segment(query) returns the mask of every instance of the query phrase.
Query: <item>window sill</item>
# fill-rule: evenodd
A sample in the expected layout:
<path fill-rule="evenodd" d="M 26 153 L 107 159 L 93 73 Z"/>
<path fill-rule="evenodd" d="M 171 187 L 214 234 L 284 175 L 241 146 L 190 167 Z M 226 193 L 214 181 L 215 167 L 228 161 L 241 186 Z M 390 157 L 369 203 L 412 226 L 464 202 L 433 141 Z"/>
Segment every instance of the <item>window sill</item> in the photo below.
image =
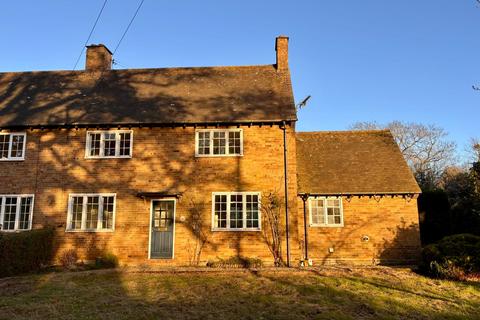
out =
<path fill-rule="evenodd" d="M 240 228 L 236 229 L 232 228 L 229 229 L 225 228 L 212 228 L 211 231 L 214 232 L 260 232 L 261 230 L 261 228 Z"/>
<path fill-rule="evenodd" d="M 27 231 L 31 231 L 33 229 L 16 229 L 14 230 L 0 230 L 0 233 L 4 232 L 5 233 L 19 233 Z"/>
<path fill-rule="evenodd" d="M 313 227 L 318 228 L 316 227 L 325 228 L 337 228 L 344 227 L 344 225 L 342 224 L 333 224 L 329 225 L 325 224 L 311 224 L 308 226 Z"/>
<path fill-rule="evenodd" d="M 225 154 L 215 155 L 211 155 L 195 154 L 195 157 L 198 158 L 215 158 L 232 157 L 243 157 L 243 154 Z"/>
<path fill-rule="evenodd" d="M 82 230 L 84 229 L 76 230 L 72 230 L 68 229 L 64 231 L 67 233 L 113 233 L 114 231 L 113 229 L 105 230 L 92 230 L 94 229 L 88 230 Z"/>
<path fill-rule="evenodd" d="M 0 158 L 0 162 L 3 161 L 7 162 L 16 161 L 23 161 L 26 159 L 24 158 L 2 158 L 1 160 Z"/>
<path fill-rule="evenodd" d="M 109 156 L 105 157 L 105 156 L 100 157 L 96 157 L 86 156 L 85 159 L 88 160 L 106 159 L 130 159 L 133 157 L 131 156 Z"/>

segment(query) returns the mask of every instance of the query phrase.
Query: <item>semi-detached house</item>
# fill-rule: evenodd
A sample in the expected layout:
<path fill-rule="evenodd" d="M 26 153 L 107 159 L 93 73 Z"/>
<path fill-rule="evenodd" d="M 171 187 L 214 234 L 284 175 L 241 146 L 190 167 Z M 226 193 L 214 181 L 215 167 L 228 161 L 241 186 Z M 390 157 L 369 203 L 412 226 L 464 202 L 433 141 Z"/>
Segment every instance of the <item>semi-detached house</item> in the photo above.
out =
<path fill-rule="evenodd" d="M 268 65 L 188 68 L 112 69 L 112 53 L 103 45 L 87 46 L 86 70 L 0 73 L 0 232 L 20 232 L 49 225 L 56 229 L 56 259 L 69 249 L 75 249 L 81 259 L 90 260 L 107 252 L 115 254 L 122 264 L 184 265 L 236 256 L 262 259 L 266 264 L 273 263 L 265 207 L 267 200 L 276 195 L 280 222 L 280 237 L 283 260 L 295 265 L 308 256 L 315 263 L 409 263 L 417 261 L 420 246 L 416 198 L 420 191 L 389 131 L 323 132 L 295 132 L 297 119 L 288 64 L 288 37 L 281 36 L 276 39 L 276 63 Z"/>

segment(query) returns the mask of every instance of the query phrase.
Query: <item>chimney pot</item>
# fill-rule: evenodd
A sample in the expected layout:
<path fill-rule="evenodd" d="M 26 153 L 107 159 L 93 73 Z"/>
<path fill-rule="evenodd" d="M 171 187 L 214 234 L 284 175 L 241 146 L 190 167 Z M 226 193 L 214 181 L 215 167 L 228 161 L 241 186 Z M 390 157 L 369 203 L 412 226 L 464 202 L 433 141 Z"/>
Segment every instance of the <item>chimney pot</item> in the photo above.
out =
<path fill-rule="evenodd" d="M 288 44 L 289 38 L 286 36 L 281 35 L 276 38 L 275 51 L 276 49 L 276 67 L 278 71 L 288 70 Z"/>
<path fill-rule="evenodd" d="M 86 59 L 86 71 L 100 71 L 111 70 L 112 66 L 112 53 L 104 44 L 100 44 L 96 45 L 92 44 L 92 45 L 87 46 Z"/>

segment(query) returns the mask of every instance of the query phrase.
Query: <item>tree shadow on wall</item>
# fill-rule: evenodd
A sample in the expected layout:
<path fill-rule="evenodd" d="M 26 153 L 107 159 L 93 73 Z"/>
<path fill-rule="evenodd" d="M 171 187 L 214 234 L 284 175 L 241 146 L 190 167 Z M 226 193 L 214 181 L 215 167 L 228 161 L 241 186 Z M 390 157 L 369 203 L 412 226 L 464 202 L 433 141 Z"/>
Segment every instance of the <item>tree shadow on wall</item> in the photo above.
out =
<path fill-rule="evenodd" d="M 417 265 L 420 261 L 421 254 L 421 250 L 419 234 L 419 226 L 413 223 L 409 225 L 402 218 L 400 225 L 394 228 L 387 228 L 394 235 L 393 239 L 386 239 L 384 238 L 381 245 L 376 245 L 376 250 L 378 254 L 378 258 L 382 264 L 398 265 L 405 264 Z"/>

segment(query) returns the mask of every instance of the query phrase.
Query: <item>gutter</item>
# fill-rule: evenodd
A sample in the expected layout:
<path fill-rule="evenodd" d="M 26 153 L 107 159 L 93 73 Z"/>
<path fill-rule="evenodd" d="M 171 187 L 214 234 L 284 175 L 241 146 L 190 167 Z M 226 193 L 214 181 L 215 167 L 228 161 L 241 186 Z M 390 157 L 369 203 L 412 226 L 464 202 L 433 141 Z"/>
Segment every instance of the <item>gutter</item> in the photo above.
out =
<path fill-rule="evenodd" d="M 60 129 L 65 128 L 70 129 L 87 128 L 130 128 L 135 127 L 142 128 L 165 127 L 169 128 L 176 127 L 184 127 L 182 128 L 191 127 L 205 127 L 205 128 L 213 126 L 249 126 L 247 127 L 256 126 L 268 126 L 290 124 L 296 121 L 296 119 L 292 119 L 288 120 L 253 120 L 231 121 L 212 121 L 190 122 L 167 122 L 163 123 L 153 122 L 150 123 L 146 122 L 142 123 L 138 122 L 123 122 L 101 123 L 94 123 L 90 124 L 80 123 L 41 124 L 29 124 L 0 126 L 0 131 L 4 130 L 21 129 Z"/>
<path fill-rule="evenodd" d="M 329 193 L 298 193 L 297 195 L 301 197 L 306 195 L 307 196 L 319 197 L 320 196 L 368 196 L 385 195 L 389 196 L 402 195 L 407 195 L 411 196 L 420 194 L 423 192 L 419 191 L 402 191 L 400 192 L 351 192 Z"/>

